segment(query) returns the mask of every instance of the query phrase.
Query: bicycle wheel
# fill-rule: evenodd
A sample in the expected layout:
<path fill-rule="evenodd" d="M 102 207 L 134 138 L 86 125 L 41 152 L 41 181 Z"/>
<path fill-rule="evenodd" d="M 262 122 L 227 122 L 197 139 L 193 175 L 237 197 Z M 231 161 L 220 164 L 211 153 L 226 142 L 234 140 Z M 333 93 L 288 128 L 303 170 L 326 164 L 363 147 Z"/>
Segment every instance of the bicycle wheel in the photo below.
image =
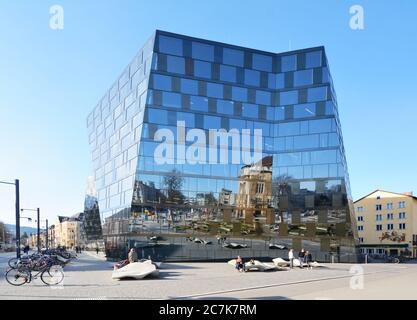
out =
<path fill-rule="evenodd" d="M 64 277 L 64 273 L 62 267 L 57 265 L 53 265 L 41 273 L 41 280 L 47 285 L 57 285 L 61 283 L 63 281 Z"/>
<path fill-rule="evenodd" d="M 5 275 L 6 281 L 10 284 L 15 286 L 19 286 L 24 284 L 30 280 L 30 274 L 27 270 L 14 268 L 12 268 L 7 271 Z"/>
<path fill-rule="evenodd" d="M 17 268 L 18 262 L 19 264 L 19 259 L 15 258 L 11 258 L 8 262 L 9 267 L 14 269 Z"/>

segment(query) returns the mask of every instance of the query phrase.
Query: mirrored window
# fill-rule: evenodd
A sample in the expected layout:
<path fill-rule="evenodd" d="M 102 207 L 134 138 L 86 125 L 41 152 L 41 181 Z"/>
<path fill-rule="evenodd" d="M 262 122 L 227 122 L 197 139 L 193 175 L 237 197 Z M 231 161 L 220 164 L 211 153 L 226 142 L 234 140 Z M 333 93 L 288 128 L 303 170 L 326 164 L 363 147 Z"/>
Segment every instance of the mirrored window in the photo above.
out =
<path fill-rule="evenodd" d="M 195 60 L 197 61 L 194 61 L 194 74 L 196 77 L 211 78 L 211 63 L 202 61 Z"/>
<path fill-rule="evenodd" d="M 258 106 L 254 104 L 244 103 L 242 105 L 242 115 L 245 117 L 258 118 L 259 113 L 258 108 Z"/>
<path fill-rule="evenodd" d="M 183 49 L 182 40 L 180 39 L 164 36 L 160 35 L 162 36 L 159 36 L 159 51 L 163 53 L 176 55 L 181 56 L 183 55 Z"/>
<path fill-rule="evenodd" d="M 294 85 L 297 86 L 302 86 L 309 85 L 313 84 L 313 70 L 311 69 L 307 70 L 303 70 L 294 72 Z"/>
<path fill-rule="evenodd" d="M 256 102 L 257 104 L 266 105 L 270 105 L 271 103 L 271 93 L 267 91 L 256 90 Z"/>
<path fill-rule="evenodd" d="M 320 51 L 315 51 L 313 52 L 307 52 L 306 55 L 306 68 L 310 68 L 321 67 L 322 63 L 322 52 Z"/>
<path fill-rule="evenodd" d="M 199 94 L 198 93 L 198 82 L 195 80 L 181 78 L 181 92 L 188 94 L 195 95 Z"/>
<path fill-rule="evenodd" d="M 185 74 L 185 59 L 182 57 L 171 56 L 167 56 L 167 71 L 169 72 L 181 74 Z"/>
<path fill-rule="evenodd" d="M 204 129 L 208 129 L 206 130 L 213 129 L 220 129 L 221 127 L 221 117 L 211 116 L 206 115 L 205 117 L 204 115 Z"/>
<path fill-rule="evenodd" d="M 282 105 L 286 105 L 297 104 L 298 102 L 298 91 L 294 90 L 295 91 L 288 91 L 280 92 L 280 104 Z"/>
<path fill-rule="evenodd" d="M 153 76 L 153 87 L 156 89 L 161 90 L 170 91 L 172 87 L 171 86 L 171 77 L 163 75 L 155 74 Z"/>
<path fill-rule="evenodd" d="M 195 116 L 193 113 L 187 112 L 178 112 L 176 113 L 177 117 L 177 121 L 184 121 L 187 128 L 194 128 L 195 126 Z"/>
<path fill-rule="evenodd" d="M 247 90 L 246 88 L 238 87 L 232 87 L 232 99 L 236 101 L 242 101 L 240 102 L 247 101 Z"/>
<path fill-rule="evenodd" d="M 255 70 L 247 69 L 245 69 L 245 75 L 244 82 L 246 85 L 257 86 L 259 87 L 260 85 L 260 72 Z"/>
<path fill-rule="evenodd" d="M 228 48 L 223 48 L 223 63 L 240 67 L 244 67 L 244 52 L 242 51 L 237 50 Z"/>
<path fill-rule="evenodd" d="M 220 65 L 220 80 L 225 81 L 232 82 L 236 82 L 236 68 L 231 66 L 224 65 Z"/>
<path fill-rule="evenodd" d="M 323 87 L 309 88 L 308 91 L 308 101 L 311 102 L 323 101 L 327 100 L 327 87 L 325 86 Z"/>
<path fill-rule="evenodd" d="M 258 54 L 255 53 L 251 56 L 253 56 L 252 64 L 252 68 L 258 70 L 269 72 L 273 71 L 272 70 L 272 57 L 270 56 Z"/>
<path fill-rule="evenodd" d="M 217 113 L 232 115 L 233 115 L 234 111 L 234 105 L 233 101 L 221 100 L 217 100 Z"/>
<path fill-rule="evenodd" d="M 150 108 L 148 108 L 148 122 L 158 124 L 167 124 L 168 122 L 168 112 L 165 110 Z"/>
<path fill-rule="evenodd" d="M 191 110 L 206 112 L 208 112 L 208 99 L 205 97 L 195 96 L 191 96 L 190 99 L 190 106 Z"/>
<path fill-rule="evenodd" d="M 192 42 L 192 55 L 193 59 L 197 59 L 209 61 L 214 61 L 214 46 L 208 44 L 197 42 Z"/>
<path fill-rule="evenodd" d="M 216 83 L 207 82 L 207 95 L 208 97 L 221 98 L 219 99 L 223 98 L 223 85 Z"/>
<path fill-rule="evenodd" d="M 281 59 L 281 72 L 295 71 L 297 68 L 297 56 L 295 55 L 292 55 L 288 56 L 282 56 Z"/>
<path fill-rule="evenodd" d="M 315 116 L 316 109 L 316 105 L 313 103 L 310 103 L 306 104 L 294 105 L 294 118 L 298 118 L 313 117 Z"/>
<path fill-rule="evenodd" d="M 163 106 L 167 107 L 180 108 L 181 108 L 182 105 L 181 100 L 181 94 L 177 93 L 169 92 L 162 92 Z"/>

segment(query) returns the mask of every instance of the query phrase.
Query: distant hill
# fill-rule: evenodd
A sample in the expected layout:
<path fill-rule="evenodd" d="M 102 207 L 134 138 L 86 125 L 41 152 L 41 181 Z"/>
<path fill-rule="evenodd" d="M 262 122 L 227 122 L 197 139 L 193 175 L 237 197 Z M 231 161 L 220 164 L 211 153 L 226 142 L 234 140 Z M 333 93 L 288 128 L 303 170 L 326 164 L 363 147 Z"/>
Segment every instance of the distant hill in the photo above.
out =
<path fill-rule="evenodd" d="M 37 228 L 22 226 L 21 225 L 20 230 L 21 235 L 23 235 L 25 231 L 29 237 L 30 234 L 36 234 L 37 232 Z M 11 224 L 5 224 L 6 228 L 14 235 L 15 235 L 15 230 L 16 226 Z M 43 229 L 40 230 L 43 231 Z"/>

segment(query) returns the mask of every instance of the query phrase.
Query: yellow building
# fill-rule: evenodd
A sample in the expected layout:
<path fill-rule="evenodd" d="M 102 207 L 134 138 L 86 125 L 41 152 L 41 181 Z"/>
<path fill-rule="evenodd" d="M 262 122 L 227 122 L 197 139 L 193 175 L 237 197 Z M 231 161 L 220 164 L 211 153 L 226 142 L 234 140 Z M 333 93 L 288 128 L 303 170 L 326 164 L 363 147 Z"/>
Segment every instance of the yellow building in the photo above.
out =
<path fill-rule="evenodd" d="M 354 202 L 358 231 L 359 241 L 362 253 L 371 254 L 402 255 L 417 257 L 417 198 L 411 193 L 397 193 L 377 190 Z"/>
<path fill-rule="evenodd" d="M 81 230 L 81 222 L 78 216 L 68 217 L 58 216 L 58 222 L 54 226 L 54 242 L 55 246 L 65 247 L 69 249 L 73 249 L 77 246 L 83 246 L 84 244 L 82 237 Z"/>

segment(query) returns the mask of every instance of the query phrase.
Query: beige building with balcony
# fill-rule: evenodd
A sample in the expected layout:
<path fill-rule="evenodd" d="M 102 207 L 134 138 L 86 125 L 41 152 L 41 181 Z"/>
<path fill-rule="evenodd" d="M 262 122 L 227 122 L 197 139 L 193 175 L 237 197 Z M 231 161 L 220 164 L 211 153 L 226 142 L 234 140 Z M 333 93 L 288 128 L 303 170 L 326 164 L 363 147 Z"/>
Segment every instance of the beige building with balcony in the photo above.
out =
<path fill-rule="evenodd" d="M 398 193 L 379 190 L 377 190 L 354 202 L 357 224 L 359 241 L 362 253 L 371 254 L 402 255 L 409 256 L 415 258 L 417 257 L 417 198 L 411 193 Z"/>

